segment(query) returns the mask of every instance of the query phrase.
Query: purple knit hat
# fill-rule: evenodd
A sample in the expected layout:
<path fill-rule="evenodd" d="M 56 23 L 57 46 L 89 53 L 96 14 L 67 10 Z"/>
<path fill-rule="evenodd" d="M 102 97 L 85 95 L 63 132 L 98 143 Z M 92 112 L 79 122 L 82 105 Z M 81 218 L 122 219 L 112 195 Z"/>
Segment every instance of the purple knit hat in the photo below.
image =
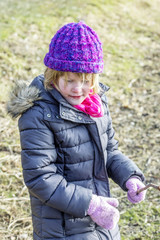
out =
<path fill-rule="evenodd" d="M 103 70 L 103 58 L 102 45 L 97 34 L 88 26 L 83 22 L 81 21 L 77 23 L 70 23 L 65 25 L 59 29 L 52 39 L 49 47 L 49 51 L 46 55 L 44 59 L 44 64 L 48 67 L 60 71 L 73 72 L 96 73 L 101 73 Z"/>

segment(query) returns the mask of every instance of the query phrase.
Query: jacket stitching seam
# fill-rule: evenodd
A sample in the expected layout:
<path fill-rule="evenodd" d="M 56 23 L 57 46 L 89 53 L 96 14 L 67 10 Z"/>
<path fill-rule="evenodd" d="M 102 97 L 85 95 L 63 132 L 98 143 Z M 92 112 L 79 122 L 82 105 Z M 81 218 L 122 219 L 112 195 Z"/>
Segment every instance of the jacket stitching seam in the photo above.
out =
<path fill-rule="evenodd" d="M 74 129 L 78 127 L 81 127 L 80 124 L 75 125 L 77 126 L 70 127 L 62 130 L 56 131 L 54 132 L 57 133 L 65 131 L 72 129 Z"/>
<path fill-rule="evenodd" d="M 82 163 L 90 161 L 93 161 L 93 159 L 89 159 L 89 160 L 80 161 L 72 163 L 67 163 L 64 165 L 70 165 Z M 63 163 L 62 162 L 62 164 L 63 164 Z"/>
<path fill-rule="evenodd" d="M 67 180 L 68 183 L 79 182 L 77 181 L 81 182 L 79 181 L 85 181 L 92 180 L 92 178 L 88 178 L 88 179 L 74 180 L 70 181 Z"/>
<path fill-rule="evenodd" d="M 45 148 L 39 147 L 41 148 L 23 148 L 22 151 L 26 151 L 35 150 L 51 150 L 56 149 L 56 147 L 54 148 Z"/>
<path fill-rule="evenodd" d="M 75 188 L 71 198 L 67 206 L 66 210 L 67 210 L 70 204 L 70 203 L 72 200 L 76 190 L 76 186 L 75 184 Z"/>
<path fill-rule="evenodd" d="M 62 149 L 74 148 L 75 147 L 79 146 L 88 142 L 90 142 L 90 140 L 86 141 L 81 143 L 79 143 L 76 145 L 68 147 L 62 147 Z"/>
<path fill-rule="evenodd" d="M 48 200 L 45 201 L 46 204 L 49 200 L 50 201 L 51 198 L 54 194 L 57 189 L 64 179 L 63 177 L 62 179 L 57 186 L 48 199 Z"/>
<path fill-rule="evenodd" d="M 32 130 L 38 130 L 36 131 L 43 130 L 49 131 L 49 129 L 45 128 L 44 128 L 26 128 L 28 129 L 24 129 L 19 132 L 22 132 Z"/>

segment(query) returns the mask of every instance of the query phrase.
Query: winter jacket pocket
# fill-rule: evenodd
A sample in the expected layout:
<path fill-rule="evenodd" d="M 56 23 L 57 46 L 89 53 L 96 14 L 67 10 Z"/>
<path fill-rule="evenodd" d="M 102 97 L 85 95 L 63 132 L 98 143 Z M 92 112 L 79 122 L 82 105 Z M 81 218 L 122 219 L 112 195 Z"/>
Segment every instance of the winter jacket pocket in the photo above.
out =
<path fill-rule="evenodd" d="M 87 216 L 83 218 L 76 218 L 70 215 L 66 214 L 64 214 L 65 227 L 65 231 L 66 235 L 79 234 L 87 232 L 94 231 L 95 227 L 95 223 L 93 222 L 89 216 Z"/>

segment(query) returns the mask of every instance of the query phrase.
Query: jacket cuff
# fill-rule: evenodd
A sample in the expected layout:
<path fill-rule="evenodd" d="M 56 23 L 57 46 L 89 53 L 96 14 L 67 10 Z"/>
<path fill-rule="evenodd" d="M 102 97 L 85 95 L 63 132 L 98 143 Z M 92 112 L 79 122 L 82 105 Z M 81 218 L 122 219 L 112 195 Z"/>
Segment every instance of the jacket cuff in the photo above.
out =
<path fill-rule="evenodd" d="M 118 154 L 114 156 L 110 159 L 111 163 L 108 169 L 107 169 L 109 177 L 111 177 L 113 181 L 117 183 L 124 191 L 127 191 L 127 189 L 125 185 L 127 180 L 131 177 L 134 176 L 136 176 L 141 179 L 142 183 L 145 179 L 144 176 L 142 172 L 134 162 L 130 159 L 121 153 Z"/>

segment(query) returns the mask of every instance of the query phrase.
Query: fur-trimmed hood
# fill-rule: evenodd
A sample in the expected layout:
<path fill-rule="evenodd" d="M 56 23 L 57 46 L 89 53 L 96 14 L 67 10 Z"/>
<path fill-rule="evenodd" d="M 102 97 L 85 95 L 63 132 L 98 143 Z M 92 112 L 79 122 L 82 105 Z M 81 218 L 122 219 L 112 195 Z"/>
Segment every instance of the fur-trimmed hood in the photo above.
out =
<path fill-rule="evenodd" d="M 29 85 L 24 81 L 20 81 L 16 82 L 11 92 L 10 93 L 9 100 L 6 105 L 6 109 L 8 114 L 13 118 L 16 118 L 28 109 L 32 107 L 34 104 L 34 102 L 41 99 L 40 94 L 40 89 L 37 88 L 37 87 L 30 85 Z"/>
<path fill-rule="evenodd" d="M 10 93 L 9 100 L 6 105 L 6 109 L 7 113 L 13 118 L 16 118 L 25 112 L 30 108 L 34 106 L 35 102 L 40 100 L 42 101 L 53 102 L 53 98 L 57 100 L 61 103 L 67 105 L 66 101 L 56 89 L 54 89 L 50 91 L 46 91 L 46 90 L 43 83 L 44 79 L 44 75 L 40 75 L 35 78 L 31 84 L 29 84 L 25 81 L 17 81 L 14 86 L 11 92 Z M 100 82 L 100 90 L 99 94 L 103 101 L 103 96 L 105 92 L 109 90 L 109 87 L 104 85 Z M 106 102 L 106 97 L 105 100 Z"/>

